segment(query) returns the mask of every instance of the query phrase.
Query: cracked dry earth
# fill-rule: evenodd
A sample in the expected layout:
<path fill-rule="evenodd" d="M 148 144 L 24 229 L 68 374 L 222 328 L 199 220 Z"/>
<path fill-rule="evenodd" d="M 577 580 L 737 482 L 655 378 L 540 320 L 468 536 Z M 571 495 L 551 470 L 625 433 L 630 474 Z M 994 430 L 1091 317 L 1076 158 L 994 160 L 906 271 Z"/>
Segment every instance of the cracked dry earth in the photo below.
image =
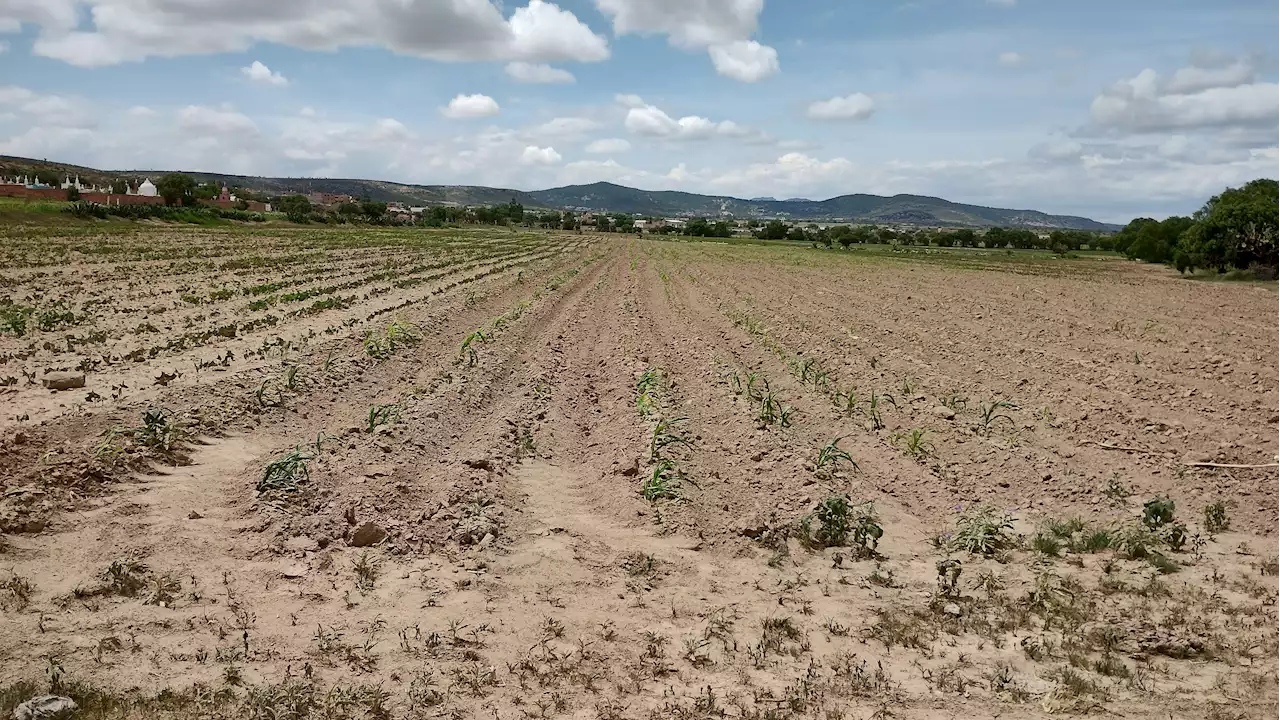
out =
<path fill-rule="evenodd" d="M 11 530 L 2 540 L 1 710 L 49 689 L 77 698 L 83 717 L 176 718 L 958 718 L 1271 718 L 1277 715 L 1276 556 L 1277 330 L 1275 288 L 1183 281 L 1158 268 L 1102 259 L 1063 260 L 972 251 L 907 255 L 561 235 L 566 251 L 494 272 L 267 361 L 230 369 L 91 408 L 39 399 L 44 422 L 9 424 L 0 461 Z M 884 532 L 878 543 L 825 542 L 817 504 L 840 495 Z M 131 442 L 101 453 L 112 428 L 133 426 L 154 405 L 187 433 L 169 452 Z M 376 359 L 361 340 L 396 321 L 417 334 Z M 259 493 L 270 462 L 299 451 L 308 471 Z M 985 510 L 992 532 L 986 552 L 960 543 L 963 527 Z M 253 391 L 293 366 L 296 383 L 265 404 Z M 1171 498 L 1174 517 L 1143 522 L 1145 501 Z M 1203 509 L 1221 501 L 1226 517 L 1217 523 Z"/>

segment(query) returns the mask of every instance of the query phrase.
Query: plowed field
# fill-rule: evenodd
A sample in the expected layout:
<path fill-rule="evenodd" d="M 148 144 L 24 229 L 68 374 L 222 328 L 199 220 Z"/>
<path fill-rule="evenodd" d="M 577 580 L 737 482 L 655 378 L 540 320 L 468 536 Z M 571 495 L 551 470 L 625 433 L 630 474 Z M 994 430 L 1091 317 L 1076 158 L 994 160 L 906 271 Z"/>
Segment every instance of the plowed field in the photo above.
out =
<path fill-rule="evenodd" d="M 187 718 L 959 718 L 984 717 L 1274 718 L 1277 711 L 1277 302 L 1274 287 L 1181 280 L 1164 269 L 1115 260 L 961 250 L 905 253 L 669 242 L 624 237 L 502 232 L 156 230 L 113 237 L 11 236 L 1 277 L 10 315 L 28 323 L 0 338 L 3 422 L 0 576 L 0 710 L 47 690 L 77 698 L 85 717 Z M 54 392 L 39 386 L 46 370 L 85 373 L 85 387 Z"/>

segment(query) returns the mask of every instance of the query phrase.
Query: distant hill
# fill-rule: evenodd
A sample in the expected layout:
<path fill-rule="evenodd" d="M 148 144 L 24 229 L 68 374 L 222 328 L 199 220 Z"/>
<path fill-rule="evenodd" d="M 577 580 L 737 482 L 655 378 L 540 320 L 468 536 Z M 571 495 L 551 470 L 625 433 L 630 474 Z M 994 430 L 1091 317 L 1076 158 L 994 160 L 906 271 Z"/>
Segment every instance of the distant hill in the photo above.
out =
<path fill-rule="evenodd" d="M 461 185 L 416 185 L 374 180 L 326 178 L 272 178 L 183 171 L 200 181 L 240 187 L 271 195 L 317 192 L 351 195 L 358 198 L 415 205 L 495 205 L 515 200 L 530 208 L 567 209 L 628 213 L 663 217 L 690 216 L 750 218 L 780 218 L 798 221 L 820 221 L 962 227 L 1058 228 L 1103 231 L 1118 231 L 1120 227 L 1081 217 L 1045 214 L 1039 211 L 994 208 L 956 203 L 940 198 L 911 195 L 882 196 L 863 194 L 844 195 L 820 201 L 796 198 L 779 201 L 768 197 L 745 199 L 671 191 L 647 191 L 604 182 L 532 191 Z M 107 171 L 41 160 L 0 156 L 0 175 L 78 175 L 82 182 L 105 184 L 118 177 L 158 177 L 170 171 L 160 170 Z"/>

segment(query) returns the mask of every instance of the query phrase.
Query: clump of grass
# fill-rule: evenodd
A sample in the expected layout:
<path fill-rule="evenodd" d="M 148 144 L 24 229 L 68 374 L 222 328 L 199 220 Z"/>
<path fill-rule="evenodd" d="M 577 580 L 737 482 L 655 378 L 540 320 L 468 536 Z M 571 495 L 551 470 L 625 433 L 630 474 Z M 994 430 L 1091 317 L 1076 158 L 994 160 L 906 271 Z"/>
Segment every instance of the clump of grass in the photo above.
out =
<path fill-rule="evenodd" d="M 414 324 L 398 320 L 390 323 L 381 335 L 371 331 L 367 334 L 363 344 L 365 354 L 377 360 L 387 359 L 399 348 L 418 344 L 422 340 L 418 329 Z"/>
<path fill-rule="evenodd" d="M 990 555 L 1013 546 L 1014 540 L 1012 534 L 1012 517 L 1006 513 L 998 513 L 987 506 L 962 513 L 956 522 L 956 530 L 950 539 L 949 544 L 952 549 L 976 554 Z"/>
<path fill-rule="evenodd" d="M 313 460 L 313 455 L 298 448 L 269 463 L 264 469 L 263 477 L 257 485 L 258 492 L 265 492 L 271 490 L 279 490 L 291 492 L 298 490 L 299 486 L 309 479 L 308 461 Z"/>
<path fill-rule="evenodd" d="M 127 558 L 115 560 L 98 576 L 105 584 L 103 593 L 131 597 L 135 596 L 147 587 L 147 581 L 150 570 L 146 564 L 136 559 Z"/>
<path fill-rule="evenodd" d="M 1147 501 L 1144 505 L 1142 519 L 1144 525 L 1153 530 L 1172 523 L 1174 519 L 1175 509 L 1175 502 L 1166 497 L 1157 497 Z"/>

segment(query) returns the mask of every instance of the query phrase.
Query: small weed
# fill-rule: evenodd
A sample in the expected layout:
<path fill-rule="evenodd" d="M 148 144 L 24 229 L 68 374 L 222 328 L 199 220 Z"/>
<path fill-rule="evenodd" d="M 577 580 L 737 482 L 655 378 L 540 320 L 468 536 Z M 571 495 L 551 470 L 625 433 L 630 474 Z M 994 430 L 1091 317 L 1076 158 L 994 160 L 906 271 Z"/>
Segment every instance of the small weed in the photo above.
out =
<path fill-rule="evenodd" d="M 1228 504 L 1222 501 L 1216 501 L 1204 507 L 1204 527 L 1207 532 L 1211 534 L 1215 534 L 1227 531 L 1230 527 L 1230 520 L 1228 514 Z"/>
<path fill-rule="evenodd" d="M 1154 530 L 1173 522 L 1175 510 L 1175 504 L 1170 498 L 1158 497 L 1145 502 L 1143 509 L 1142 522 L 1147 527 Z"/>
<path fill-rule="evenodd" d="M 381 572 L 381 563 L 377 558 L 373 557 L 366 551 L 357 559 L 353 561 L 353 571 L 356 577 L 356 587 L 365 592 L 372 590 Z"/>
<path fill-rule="evenodd" d="M 1012 519 L 1007 513 L 997 514 L 992 508 L 980 508 L 962 514 L 956 521 L 957 529 L 950 539 L 950 546 L 954 549 L 976 554 L 991 555 L 998 551 L 1012 546 L 1013 540 L 1010 534 L 1012 530 Z"/>
<path fill-rule="evenodd" d="M 675 418 L 671 419 L 662 419 L 657 422 L 651 432 L 650 458 L 654 461 L 658 460 L 664 448 L 674 445 L 689 445 L 688 440 L 683 436 L 672 432 L 676 423 L 682 422 L 686 418 Z"/>

